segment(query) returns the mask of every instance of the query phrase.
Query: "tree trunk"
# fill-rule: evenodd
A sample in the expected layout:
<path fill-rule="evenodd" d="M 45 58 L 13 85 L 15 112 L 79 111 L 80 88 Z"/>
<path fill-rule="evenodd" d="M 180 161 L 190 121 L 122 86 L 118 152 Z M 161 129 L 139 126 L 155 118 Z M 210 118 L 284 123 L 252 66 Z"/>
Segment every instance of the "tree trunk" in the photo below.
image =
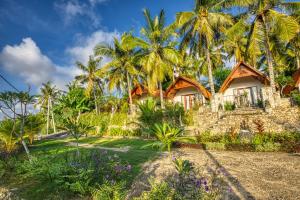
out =
<path fill-rule="evenodd" d="M 25 120 L 26 110 L 26 106 L 25 104 L 23 109 L 23 104 L 21 101 L 21 114 L 22 118 L 20 129 L 20 134 L 21 142 L 23 146 L 28 157 L 29 161 L 31 161 L 30 154 L 30 152 L 24 140 L 23 139 L 24 132 Z"/>
<path fill-rule="evenodd" d="M 95 106 L 95 110 L 97 115 L 98 115 L 98 109 L 96 95 L 95 86 L 93 86 L 93 93 Z"/>
<path fill-rule="evenodd" d="M 46 133 L 48 136 L 49 132 L 49 118 L 50 112 L 49 114 L 50 110 L 50 102 L 48 97 L 47 104 L 47 124 Z"/>
<path fill-rule="evenodd" d="M 297 69 L 300 69 L 300 60 L 299 55 L 296 55 Z"/>
<path fill-rule="evenodd" d="M 206 53 L 208 69 L 208 79 L 209 83 L 212 96 L 213 98 L 215 95 L 215 91 L 213 79 L 212 69 L 212 65 L 210 55 L 208 44 L 206 48 Z"/>
<path fill-rule="evenodd" d="M 163 91 L 162 88 L 162 83 L 160 80 L 159 85 L 160 94 L 161 108 L 164 109 L 165 108 L 164 105 Z"/>
<path fill-rule="evenodd" d="M 54 116 L 53 110 L 53 106 L 51 98 L 50 99 L 50 105 L 51 109 L 52 123 L 54 131 L 55 134 L 56 132 L 56 126 Z"/>
<path fill-rule="evenodd" d="M 130 79 L 128 71 L 126 72 L 127 80 L 127 86 L 129 98 L 129 110 L 130 114 L 133 114 L 133 105 L 131 92 L 131 88 Z"/>
<path fill-rule="evenodd" d="M 265 43 L 266 54 L 268 65 L 269 74 L 270 80 L 270 84 L 272 91 L 273 95 L 276 91 L 275 83 L 274 70 L 272 58 L 272 54 L 270 50 L 269 39 L 268 33 L 269 31 L 267 23 L 266 23 L 264 15 L 262 15 L 263 23 L 265 28 L 264 30 L 265 34 L 265 38 L 264 45 Z"/>

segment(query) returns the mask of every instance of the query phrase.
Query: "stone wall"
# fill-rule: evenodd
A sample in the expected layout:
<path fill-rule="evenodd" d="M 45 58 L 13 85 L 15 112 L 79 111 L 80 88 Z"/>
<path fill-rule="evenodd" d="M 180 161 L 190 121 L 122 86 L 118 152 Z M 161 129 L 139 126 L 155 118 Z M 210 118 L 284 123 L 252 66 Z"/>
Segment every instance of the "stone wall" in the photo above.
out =
<path fill-rule="evenodd" d="M 241 124 L 245 125 L 249 127 L 250 131 L 255 132 L 257 131 L 257 127 L 254 122 L 256 120 L 262 120 L 264 128 L 266 132 L 295 132 L 293 131 L 300 132 L 300 107 L 291 107 L 287 99 L 281 101 L 276 108 L 273 108 L 271 112 L 265 112 L 261 109 L 254 108 L 250 108 L 238 109 L 234 111 L 230 111 L 208 112 L 198 112 L 194 117 L 195 126 L 188 128 L 190 134 L 197 134 L 206 131 L 210 131 L 216 134 L 222 133 L 229 132 L 231 128 L 241 129 Z"/>

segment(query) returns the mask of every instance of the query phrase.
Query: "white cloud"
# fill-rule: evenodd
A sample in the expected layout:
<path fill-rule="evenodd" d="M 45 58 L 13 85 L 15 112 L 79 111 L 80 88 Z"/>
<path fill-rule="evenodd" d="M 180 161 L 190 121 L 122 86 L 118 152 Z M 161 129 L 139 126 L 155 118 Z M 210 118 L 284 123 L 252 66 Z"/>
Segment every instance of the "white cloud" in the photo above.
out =
<path fill-rule="evenodd" d="M 79 61 L 86 64 L 90 55 L 93 55 L 93 51 L 95 46 L 100 43 L 111 43 L 113 42 L 113 38 L 115 37 L 119 38 L 120 34 L 116 31 L 112 32 L 105 32 L 101 30 L 98 30 L 87 37 L 79 36 L 78 35 L 77 41 L 75 45 L 66 49 L 66 53 L 71 57 L 73 63 L 77 61 Z M 108 58 L 104 58 L 103 63 L 107 62 Z"/>
<path fill-rule="evenodd" d="M 73 46 L 66 48 L 65 53 L 69 60 L 66 66 L 60 66 L 54 63 L 50 58 L 43 54 L 43 53 L 35 42 L 30 38 L 24 38 L 20 44 L 12 45 L 6 45 L 0 53 L 0 65 L 8 72 L 21 78 L 27 84 L 33 85 L 39 88 L 41 84 L 51 80 L 59 89 L 65 89 L 65 85 L 72 80 L 77 75 L 81 73 L 81 70 L 77 68 L 74 64 L 77 60 L 85 64 L 86 64 L 90 55 L 93 55 L 93 50 L 96 44 L 105 42 L 108 43 L 112 43 L 114 37 L 119 37 L 119 33 L 117 31 L 111 32 L 107 32 L 99 30 L 86 37 L 82 36 L 78 36 L 76 42 Z M 102 64 L 108 61 L 108 58 L 103 58 Z"/>
<path fill-rule="evenodd" d="M 54 6 L 56 10 L 60 12 L 60 13 L 63 17 L 65 24 L 67 25 L 73 22 L 76 17 L 86 17 L 90 19 L 94 27 L 99 27 L 101 21 L 101 17 L 94 9 L 96 5 L 104 2 L 108 0 L 90 0 L 86 3 L 83 3 L 77 0 L 68 0 L 70 1 L 63 0 L 58 1 L 54 3 Z"/>
<path fill-rule="evenodd" d="M 55 65 L 47 56 L 42 53 L 40 49 L 36 44 L 31 38 L 24 38 L 20 44 L 12 46 L 8 45 L 5 46 L 0 54 L 0 63 L 6 71 L 14 75 L 21 77 L 25 83 L 34 85 L 38 87 L 43 83 L 49 81 L 53 81 L 59 88 L 63 89 L 65 86 L 65 84 L 73 78 L 75 74 L 79 72 L 75 67 L 71 67 L 65 68 Z"/>

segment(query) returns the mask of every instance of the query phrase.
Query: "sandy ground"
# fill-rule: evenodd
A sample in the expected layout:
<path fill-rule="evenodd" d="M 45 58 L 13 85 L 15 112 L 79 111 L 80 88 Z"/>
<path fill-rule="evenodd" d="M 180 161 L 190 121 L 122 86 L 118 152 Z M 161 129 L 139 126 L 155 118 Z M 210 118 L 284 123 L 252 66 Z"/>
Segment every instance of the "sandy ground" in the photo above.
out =
<path fill-rule="evenodd" d="M 225 183 L 232 188 L 232 192 L 224 192 L 221 199 L 241 199 L 284 200 L 300 200 L 300 154 L 276 153 L 240 152 L 218 151 L 208 151 L 192 149 L 182 149 L 174 152 L 173 154 L 184 159 L 187 159 L 195 163 L 195 167 L 203 168 L 206 174 L 220 167 L 224 168 L 226 175 L 224 178 Z M 136 180 L 133 185 L 129 198 L 139 195 L 143 189 L 149 189 L 148 178 L 150 177 L 154 177 L 158 180 L 162 180 L 176 171 L 168 154 L 162 154 L 159 159 L 145 163 L 143 173 Z"/>

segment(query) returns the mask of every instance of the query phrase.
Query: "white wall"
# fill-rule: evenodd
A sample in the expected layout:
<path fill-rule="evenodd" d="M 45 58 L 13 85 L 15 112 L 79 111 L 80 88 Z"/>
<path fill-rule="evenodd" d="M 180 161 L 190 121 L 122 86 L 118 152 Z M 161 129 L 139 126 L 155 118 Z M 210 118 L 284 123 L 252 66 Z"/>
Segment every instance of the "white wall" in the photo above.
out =
<path fill-rule="evenodd" d="M 223 95 L 223 101 L 233 101 L 234 89 L 239 89 L 253 87 L 257 86 L 257 92 L 259 96 L 262 87 L 264 87 L 264 86 L 261 82 L 256 79 L 252 77 L 244 77 L 242 78 L 234 79 L 226 90 Z"/>
<path fill-rule="evenodd" d="M 189 88 L 185 88 L 178 90 L 173 99 L 173 102 L 178 103 L 176 102 L 181 103 L 181 96 L 192 94 L 196 94 L 199 93 L 197 89 L 192 87 L 187 87 Z"/>

